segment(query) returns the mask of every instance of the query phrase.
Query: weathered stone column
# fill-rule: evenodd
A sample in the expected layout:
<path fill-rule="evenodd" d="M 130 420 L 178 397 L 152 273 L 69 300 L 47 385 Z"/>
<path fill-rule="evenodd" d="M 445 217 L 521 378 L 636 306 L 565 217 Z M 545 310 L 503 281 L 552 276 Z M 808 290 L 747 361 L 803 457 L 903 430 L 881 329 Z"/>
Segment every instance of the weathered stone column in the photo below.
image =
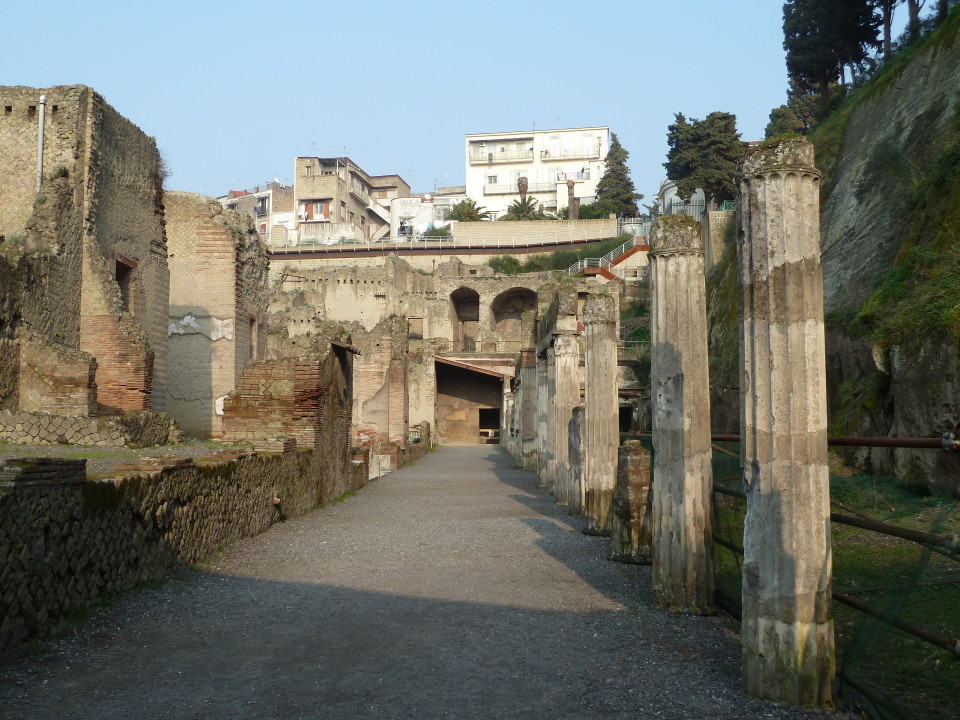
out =
<path fill-rule="evenodd" d="M 711 506 L 712 498 L 709 385 L 703 246 L 698 226 L 686 214 L 659 218 L 650 232 L 651 298 L 651 391 L 654 403 L 653 420 L 654 469 L 652 515 L 653 584 L 656 603 L 675 612 L 714 613 Z"/>
<path fill-rule="evenodd" d="M 613 496 L 611 519 L 611 560 L 630 563 L 647 564 L 651 563 L 650 494 L 650 454 L 639 440 L 627 440 L 619 449 L 619 456 L 616 487 Z"/>
<path fill-rule="evenodd" d="M 583 405 L 579 405 L 574 408 L 568 426 L 568 444 L 570 495 L 568 503 L 568 514 L 577 515 L 582 513 L 584 501 L 583 472 L 584 445 L 583 441 L 584 409 Z"/>
<path fill-rule="evenodd" d="M 547 358 L 546 354 L 537 357 L 536 366 L 537 371 L 536 408 L 535 416 L 536 420 L 537 472 L 537 486 L 542 487 L 547 487 L 547 467 L 549 456 L 546 419 L 550 400 L 548 394 Z"/>
<path fill-rule="evenodd" d="M 571 501 L 571 493 L 569 451 L 569 423 L 574 408 L 580 403 L 579 370 L 579 346 L 575 335 L 555 335 L 553 347 L 555 358 L 555 392 L 553 398 L 554 428 L 554 493 L 558 501 L 569 505 Z"/>
<path fill-rule="evenodd" d="M 553 404 L 556 393 L 557 380 L 556 375 L 556 357 L 554 345 L 550 344 L 546 351 L 547 373 L 546 402 L 544 406 L 547 450 L 546 475 L 540 482 L 545 485 L 552 494 L 556 492 L 556 466 L 558 450 L 556 440 L 557 436 L 556 419 L 556 412 Z"/>
<path fill-rule="evenodd" d="M 829 704 L 835 668 L 833 626 L 830 614 L 831 562 L 822 274 L 820 264 L 818 185 L 820 175 L 813 165 L 813 148 L 805 139 L 792 139 L 751 149 L 739 164 L 738 255 L 742 300 L 741 333 L 741 448 L 747 506 L 744 537 L 742 645 L 744 691 L 794 705 Z"/>
<path fill-rule="evenodd" d="M 585 533 L 607 535 L 609 531 L 608 517 L 616 480 L 617 453 L 619 442 L 617 375 L 616 323 L 616 305 L 613 297 L 606 294 L 594 294 L 586 299 L 583 312 L 585 355 L 584 398 L 585 409 L 583 470 Z"/>

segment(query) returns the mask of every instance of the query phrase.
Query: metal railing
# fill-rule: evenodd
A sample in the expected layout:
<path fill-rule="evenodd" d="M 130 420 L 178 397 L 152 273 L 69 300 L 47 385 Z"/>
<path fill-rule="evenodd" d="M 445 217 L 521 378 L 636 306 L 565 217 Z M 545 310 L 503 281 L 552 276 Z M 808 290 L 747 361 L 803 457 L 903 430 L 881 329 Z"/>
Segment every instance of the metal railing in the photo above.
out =
<path fill-rule="evenodd" d="M 636 238 L 633 238 L 617 248 L 611 251 L 601 258 L 585 258 L 572 265 L 568 268 L 568 274 L 573 275 L 577 274 L 587 267 L 607 267 L 616 259 L 633 247 L 638 244 Z"/>
<path fill-rule="evenodd" d="M 554 247 L 559 248 L 580 244 L 607 241 L 610 237 L 599 237 L 589 231 L 575 233 L 565 232 L 524 233 L 519 239 L 514 235 L 500 235 L 480 238 L 458 239 L 454 230 L 453 237 L 401 236 L 388 236 L 375 240 L 359 237 L 341 237 L 334 235 L 323 237 L 305 237 L 296 230 L 287 230 L 284 237 L 271 244 L 270 251 L 276 255 L 312 253 L 336 253 L 348 252 L 384 254 L 410 248 L 414 239 L 418 250 L 469 252 L 473 249 L 494 249 L 501 253 L 528 248 Z M 327 223 L 315 223 L 322 226 Z"/>
<path fill-rule="evenodd" d="M 585 150 L 581 149 L 565 149 L 554 152 L 549 150 L 541 150 L 540 155 L 541 159 L 547 161 L 552 160 L 575 159 L 594 159 L 599 158 L 599 152 L 595 150 Z"/>
<path fill-rule="evenodd" d="M 487 149 L 483 151 L 470 150 L 468 154 L 469 162 L 474 163 L 484 163 L 511 162 L 521 160 L 532 160 L 534 156 L 533 150 L 525 150 L 521 151 L 513 150 L 491 150 Z"/>
<path fill-rule="evenodd" d="M 484 185 L 483 190 L 484 195 L 508 194 L 519 195 L 519 191 L 516 185 L 492 184 L 494 185 Z M 528 193 L 542 192 L 556 192 L 556 185 L 552 183 L 529 183 L 527 190 Z"/>

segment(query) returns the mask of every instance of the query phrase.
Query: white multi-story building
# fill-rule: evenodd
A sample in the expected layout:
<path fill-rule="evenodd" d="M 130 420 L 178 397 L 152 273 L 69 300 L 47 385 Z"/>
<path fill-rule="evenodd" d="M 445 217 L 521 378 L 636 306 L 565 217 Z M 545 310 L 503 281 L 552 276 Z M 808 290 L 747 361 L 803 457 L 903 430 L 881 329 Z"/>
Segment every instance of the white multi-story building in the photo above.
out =
<path fill-rule="evenodd" d="M 535 198 L 547 213 L 555 213 L 568 205 L 568 180 L 574 181 L 574 195 L 584 204 L 594 201 L 598 182 L 603 173 L 610 140 L 609 127 L 590 127 L 586 128 L 466 134 L 466 195 L 493 213 L 495 217 L 504 214 L 511 203 L 519 199 L 518 179 L 527 178 L 527 194 Z"/>

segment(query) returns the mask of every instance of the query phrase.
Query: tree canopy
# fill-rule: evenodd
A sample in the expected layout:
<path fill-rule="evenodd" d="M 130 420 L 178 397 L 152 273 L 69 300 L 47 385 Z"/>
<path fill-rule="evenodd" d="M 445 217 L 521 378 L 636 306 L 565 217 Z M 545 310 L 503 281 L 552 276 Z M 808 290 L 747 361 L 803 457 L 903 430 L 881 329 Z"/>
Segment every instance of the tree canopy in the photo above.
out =
<path fill-rule="evenodd" d="M 531 196 L 525 196 L 520 199 L 514 201 L 508 206 L 507 213 L 497 219 L 503 221 L 517 221 L 532 220 L 553 219 L 540 209 L 537 199 Z"/>
<path fill-rule="evenodd" d="M 876 0 L 787 0 L 783 7 L 784 46 L 788 75 L 802 88 L 817 87 L 821 95 L 826 95 L 831 83 L 837 81 L 844 65 L 855 65 L 868 57 L 870 50 L 878 45 L 877 32 L 882 20 Z"/>
<path fill-rule="evenodd" d="M 599 181 L 597 187 L 596 204 L 602 203 L 611 212 L 623 217 L 634 217 L 639 214 L 637 200 L 642 199 L 643 195 L 636 193 L 626 162 L 629 156 L 628 152 L 620 143 L 616 134 L 611 132 L 611 144 L 606 157 L 604 174 Z M 580 217 L 584 218 L 582 206 Z"/>
<path fill-rule="evenodd" d="M 688 121 L 682 113 L 675 114 L 675 122 L 668 127 L 667 137 L 669 149 L 665 166 L 668 179 L 676 182 L 678 194 L 686 203 L 698 187 L 702 189 L 709 199 L 719 201 L 735 198 L 735 184 L 736 162 L 747 148 L 736 129 L 736 115 L 723 112 L 712 112 L 703 120 L 692 119 Z"/>
<path fill-rule="evenodd" d="M 482 206 L 478 206 L 473 199 L 467 198 L 451 206 L 448 215 L 448 219 L 464 222 L 471 222 L 485 220 L 489 218 L 491 213 Z"/>

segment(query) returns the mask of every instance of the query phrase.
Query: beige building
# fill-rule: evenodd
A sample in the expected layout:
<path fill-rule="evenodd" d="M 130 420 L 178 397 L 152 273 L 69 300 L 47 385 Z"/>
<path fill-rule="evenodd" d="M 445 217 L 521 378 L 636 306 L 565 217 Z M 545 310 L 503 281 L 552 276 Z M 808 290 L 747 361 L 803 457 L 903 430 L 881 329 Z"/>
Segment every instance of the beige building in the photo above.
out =
<path fill-rule="evenodd" d="M 477 203 L 498 216 L 504 214 L 511 203 L 519 199 L 518 181 L 524 177 L 527 182 L 527 191 L 547 212 L 555 213 L 568 205 L 568 181 L 574 181 L 574 196 L 586 204 L 595 200 L 597 183 L 602 175 L 610 141 L 609 126 L 568 129 L 520 131 L 499 133 L 466 134 L 466 194 Z"/>
<path fill-rule="evenodd" d="M 262 187 L 258 186 L 248 190 L 233 190 L 216 199 L 224 209 L 239 211 L 250 216 L 256 230 L 269 248 L 275 241 L 281 245 L 285 242 L 288 230 L 296 230 L 294 206 L 294 187 L 284 185 L 277 180 Z"/>
<path fill-rule="evenodd" d="M 395 198 L 410 197 L 410 186 L 399 175 L 371 176 L 346 157 L 325 158 L 309 157 L 298 157 L 295 161 L 294 195 L 295 231 L 286 235 L 286 245 L 367 241 L 378 240 L 390 235 L 390 202 Z"/>

